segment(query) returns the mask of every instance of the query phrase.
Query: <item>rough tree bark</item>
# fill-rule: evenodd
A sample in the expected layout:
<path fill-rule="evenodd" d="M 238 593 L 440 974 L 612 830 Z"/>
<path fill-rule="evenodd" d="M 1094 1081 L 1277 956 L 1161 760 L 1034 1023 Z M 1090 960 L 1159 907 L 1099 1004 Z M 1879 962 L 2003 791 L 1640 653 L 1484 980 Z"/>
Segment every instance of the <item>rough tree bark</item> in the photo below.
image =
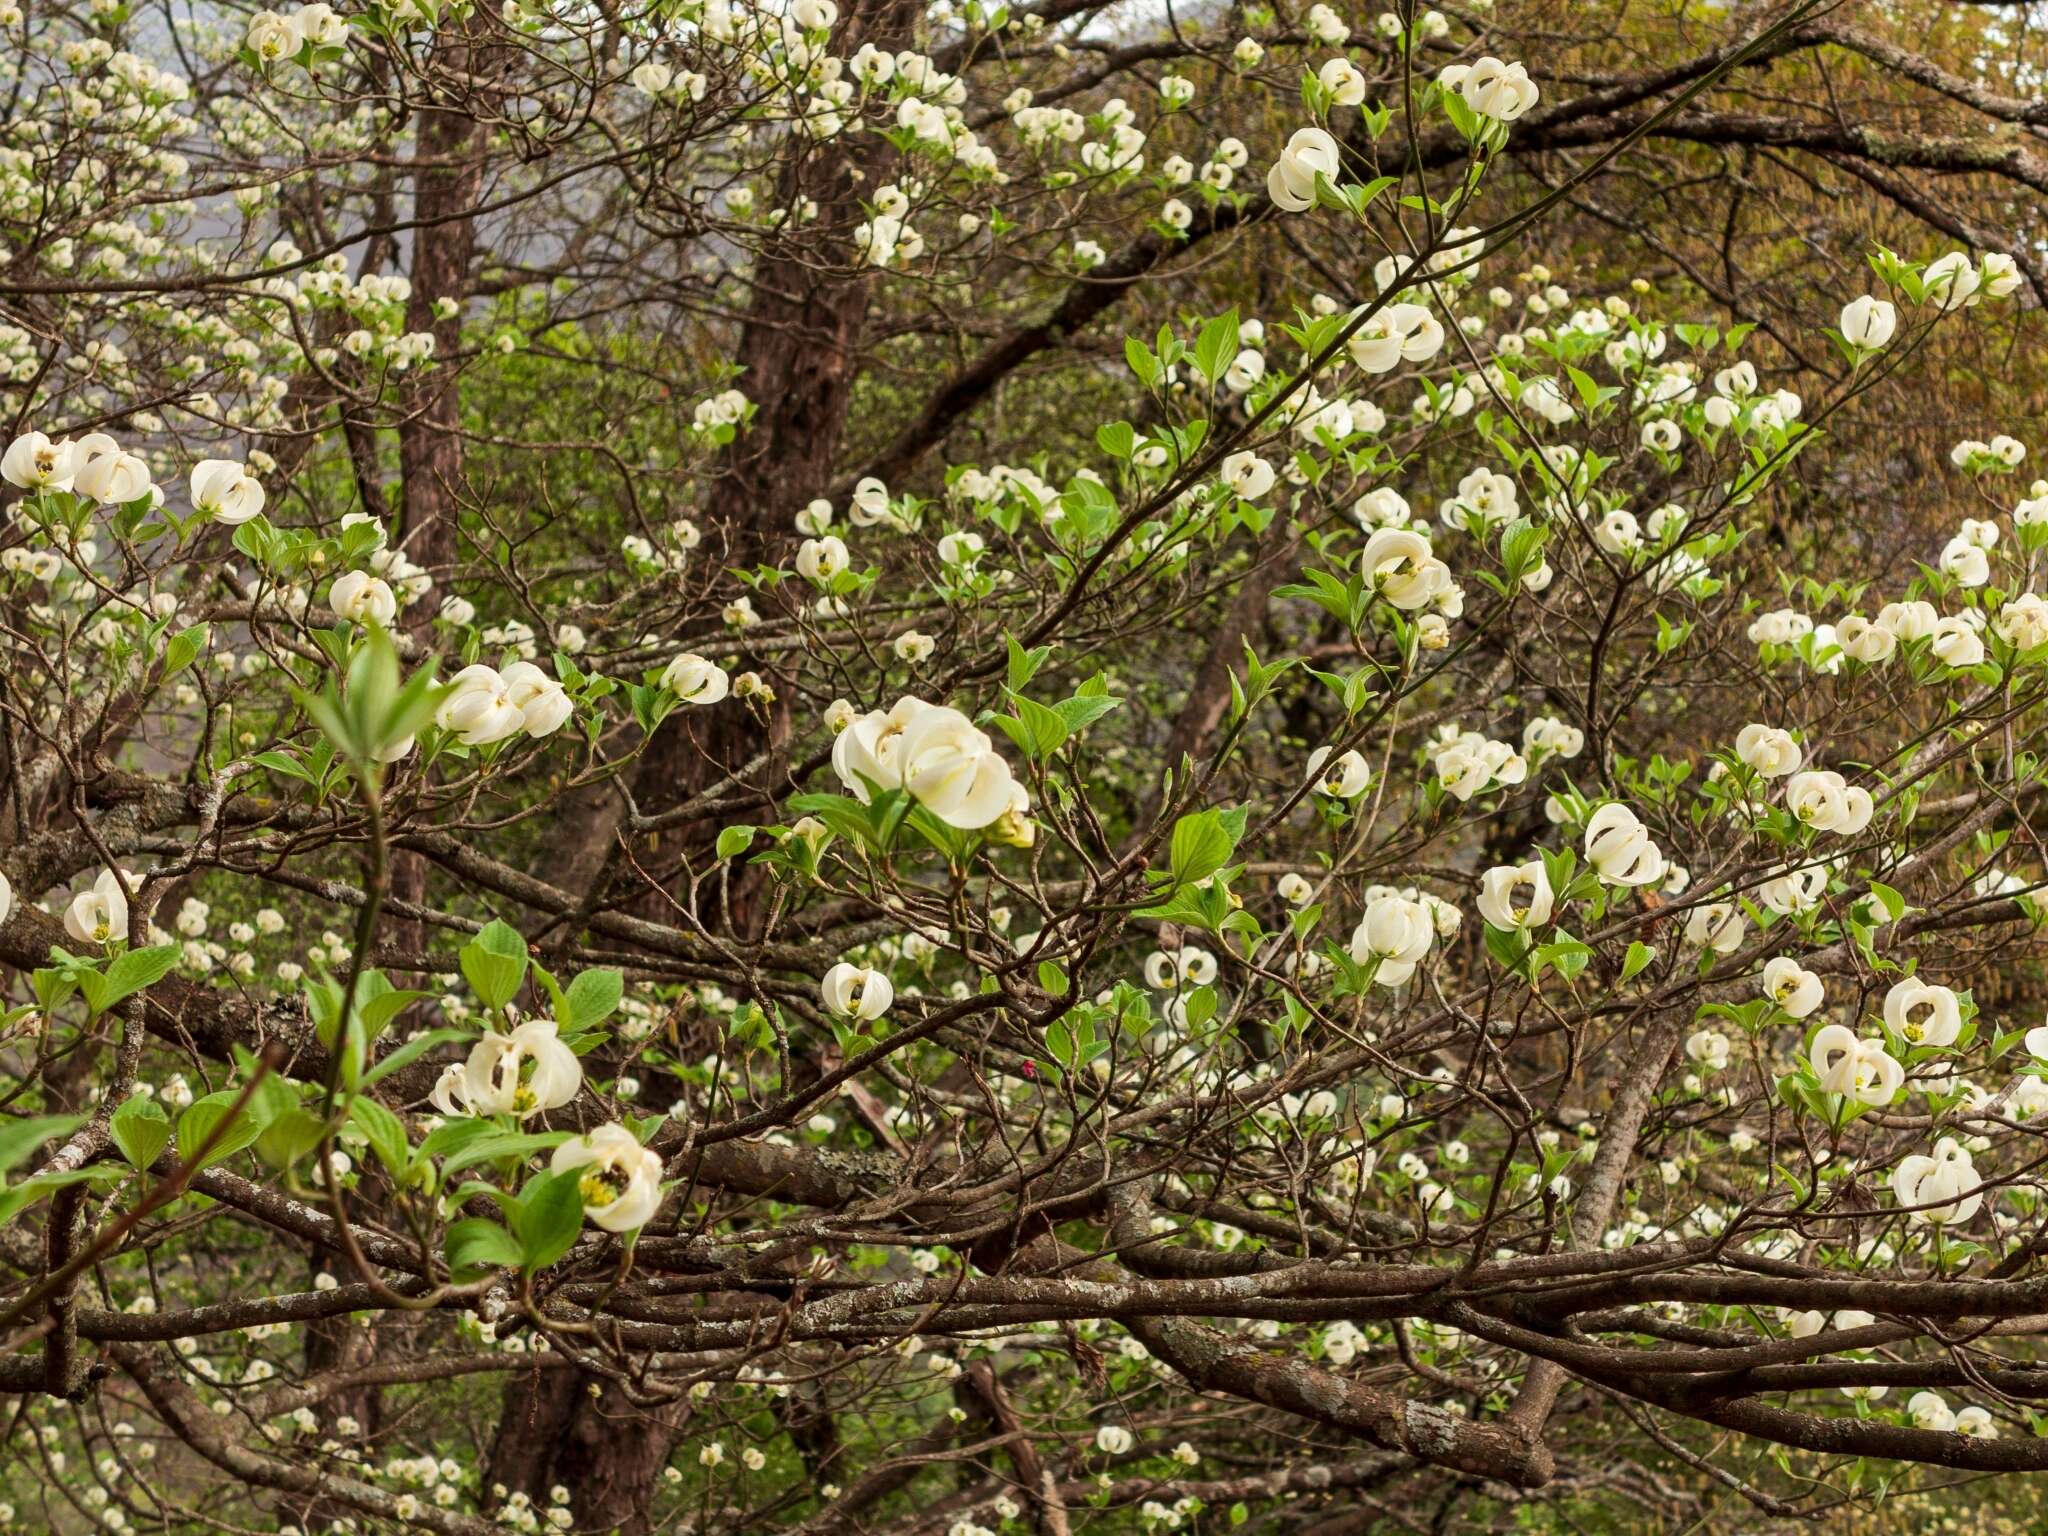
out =
<path fill-rule="evenodd" d="M 613 1389 L 594 1397 L 590 1389 L 601 1380 L 578 1370 L 534 1371 L 508 1377 L 486 1480 L 497 1503 L 496 1488 L 523 1493 L 544 1508 L 555 1485 L 568 1488 L 578 1531 L 617 1533 L 621 1536 L 652 1536 L 650 1507 L 658 1479 L 673 1447 L 681 1415 L 675 1409 L 645 1410 L 627 1406 Z"/>
<path fill-rule="evenodd" d="M 484 126 L 466 105 L 453 101 L 419 111 L 414 154 L 414 228 L 407 330 L 434 336 L 436 363 L 406 374 L 400 397 L 399 451 L 403 522 L 399 541 L 411 560 L 432 574 L 439 589 L 456 567 L 464 460 L 459 361 L 463 303 L 468 298 L 476 246 L 474 210 L 482 192 L 488 146 Z M 489 67 L 488 50 L 452 31 L 435 51 L 443 75 L 472 80 Z M 400 851 L 392 862 L 392 892 L 401 901 L 418 904 L 425 899 L 427 864 L 416 854 Z M 418 603 L 407 617 L 409 631 L 424 639 L 438 604 L 439 591 Z M 394 943 L 405 952 L 423 949 L 424 935 L 416 923 L 394 924 Z M 436 310 L 443 297 L 455 300 L 455 312 L 444 318 Z"/>
<path fill-rule="evenodd" d="M 867 306 L 867 285 L 806 265 L 791 246 L 764 253 L 752 275 L 750 300 L 736 350 L 741 386 L 759 406 L 754 423 L 725 456 L 706 526 L 705 556 L 736 567 L 773 558 L 797 508 L 829 488 L 851 402 Z M 539 1397 L 522 1383 L 508 1384 L 493 1462 L 494 1480 L 541 1498 L 557 1481 L 571 1489 L 579 1529 L 645 1533 L 647 1504 L 679 1431 L 672 1415 L 644 1412 L 609 1412 L 589 1395 L 598 1378 L 562 1372 L 568 1380 Z M 743 710 L 671 715 L 628 776 L 626 787 L 642 815 L 670 810 L 760 752 L 760 728 Z M 628 799 L 613 788 L 598 787 L 566 818 L 560 845 L 576 880 L 569 888 L 600 898 L 618 868 L 619 834 Z M 825 226 L 856 222 L 864 160 L 879 151 L 833 144 L 789 161 L 778 189 L 778 207 L 815 198 Z M 833 48 L 848 54 L 866 40 L 892 49 L 907 44 L 916 7 L 908 0 L 871 0 L 848 8 Z M 769 737 L 778 748 L 788 732 L 786 710 L 776 707 Z M 752 922 L 740 896 L 726 918 L 740 931 Z M 811 1432 L 829 1443 L 831 1426 L 819 1423 Z"/>
<path fill-rule="evenodd" d="M 742 370 L 738 384 L 759 406 L 753 425 L 728 450 L 717 476 L 700 555 L 734 568 L 774 560 L 793 533 L 792 515 L 807 502 L 830 491 L 854 389 L 867 315 L 868 285 L 799 259 L 799 242 L 778 240 L 764 252 L 750 278 L 750 298 L 734 356 Z M 644 816 L 668 812 L 760 753 L 763 732 L 744 710 L 679 711 L 665 723 L 627 778 L 626 789 Z M 789 159 L 778 181 L 777 207 L 789 208 L 811 198 L 820 211 L 809 228 L 851 228 L 860 218 L 860 193 L 887 147 L 834 141 Z M 618 834 L 628 801 L 607 788 L 588 796 L 565 843 L 571 865 L 603 891 L 619 862 Z M 908 43 L 917 8 L 903 0 L 871 0 L 848 9 L 833 48 L 849 52 L 865 41 L 893 50 Z M 788 734 L 786 703 L 775 705 L 767 740 L 778 750 Z M 745 932 L 751 904 L 738 892 L 730 918 Z M 681 846 L 693 846 L 685 827 Z"/>

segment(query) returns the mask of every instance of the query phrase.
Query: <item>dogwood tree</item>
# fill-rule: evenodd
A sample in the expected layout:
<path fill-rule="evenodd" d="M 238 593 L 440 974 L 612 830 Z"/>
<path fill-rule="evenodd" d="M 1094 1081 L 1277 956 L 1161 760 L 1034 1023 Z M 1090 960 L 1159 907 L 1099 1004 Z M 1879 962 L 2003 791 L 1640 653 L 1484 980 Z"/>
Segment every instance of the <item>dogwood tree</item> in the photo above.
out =
<path fill-rule="evenodd" d="M 1782 1516 L 2044 1467 L 2042 1134 L 2048 1053 L 2037 983 L 2048 484 L 2031 478 L 2043 301 L 2040 46 L 2023 7 L 1415 7 L 748 3 L 225 6 L 0 4 L 10 111 L 0 135 L 0 1099 L 7 1430 L 0 1531 L 923 1532 L 1379 1529 Z"/>

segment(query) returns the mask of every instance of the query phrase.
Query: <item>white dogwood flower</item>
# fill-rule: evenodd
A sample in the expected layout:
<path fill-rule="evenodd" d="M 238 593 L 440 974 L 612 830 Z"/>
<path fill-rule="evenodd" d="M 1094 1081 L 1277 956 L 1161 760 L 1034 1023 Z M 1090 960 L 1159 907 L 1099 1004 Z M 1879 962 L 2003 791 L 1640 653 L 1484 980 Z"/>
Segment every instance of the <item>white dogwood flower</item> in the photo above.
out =
<path fill-rule="evenodd" d="M 1482 877 L 1476 905 L 1481 916 L 1494 928 L 1515 931 L 1541 928 L 1549 922 L 1553 913 L 1554 896 L 1543 861 L 1539 857 L 1518 865 L 1502 865 L 1491 868 Z"/>
<path fill-rule="evenodd" d="M 1852 1029 L 1840 1024 L 1828 1024 L 1816 1033 L 1809 1047 L 1809 1060 L 1822 1089 L 1875 1106 L 1889 1104 L 1903 1084 L 1904 1070 L 1878 1040 L 1858 1037 Z"/>
<path fill-rule="evenodd" d="M 1320 174 L 1334 184 L 1339 176 L 1340 156 L 1336 140 L 1321 128 L 1307 127 L 1295 131 L 1269 171 L 1267 181 L 1268 195 L 1276 206 L 1287 212 L 1305 211 L 1315 204 L 1315 177 Z"/>
<path fill-rule="evenodd" d="M 660 681 L 662 687 L 688 703 L 696 705 L 710 705 L 725 699 L 730 691 L 730 675 L 722 668 L 696 653 L 682 653 L 673 658 L 664 669 Z"/>
<path fill-rule="evenodd" d="M 126 940 L 129 928 L 129 909 L 121 877 L 112 869 L 103 869 L 89 888 L 76 894 L 66 908 L 63 920 L 65 929 L 73 938 L 85 943 L 105 943 L 111 940 Z"/>
<path fill-rule="evenodd" d="M 464 1068 L 461 1095 L 473 1114 L 513 1114 L 523 1118 L 570 1103 L 580 1089 L 583 1075 L 577 1054 L 559 1039 L 558 1026 L 553 1019 L 531 1019 L 507 1034 L 487 1033 L 473 1046 Z"/>
<path fill-rule="evenodd" d="M 389 584 L 379 577 L 365 571 L 348 571 L 337 577 L 329 589 L 328 606 L 337 618 L 360 625 L 375 624 L 388 627 L 395 619 L 398 609 L 396 596 Z"/>
<path fill-rule="evenodd" d="M 1661 883 L 1668 869 L 1668 862 L 1632 810 L 1619 802 L 1611 802 L 1597 809 L 1587 823 L 1584 841 L 1584 856 L 1604 883 L 1625 886 L 1646 886 Z"/>
<path fill-rule="evenodd" d="M 625 1126 L 613 1122 L 559 1145 L 551 1156 L 550 1171 L 557 1174 L 579 1172 L 578 1189 L 586 1217 L 599 1228 L 616 1233 L 637 1230 L 653 1217 L 661 1202 L 661 1155 L 643 1145 Z"/>
<path fill-rule="evenodd" d="M 262 511 L 266 500 L 263 488 L 242 463 L 230 459 L 201 460 L 191 471 L 190 484 L 193 507 L 217 523 L 239 525 L 252 519 Z"/>
<path fill-rule="evenodd" d="M 828 1009 L 839 1016 L 864 1022 L 871 1022 L 886 1013 L 894 999 L 894 989 L 890 978 L 880 971 L 841 962 L 830 968 L 820 982 L 821 995 Z"/>

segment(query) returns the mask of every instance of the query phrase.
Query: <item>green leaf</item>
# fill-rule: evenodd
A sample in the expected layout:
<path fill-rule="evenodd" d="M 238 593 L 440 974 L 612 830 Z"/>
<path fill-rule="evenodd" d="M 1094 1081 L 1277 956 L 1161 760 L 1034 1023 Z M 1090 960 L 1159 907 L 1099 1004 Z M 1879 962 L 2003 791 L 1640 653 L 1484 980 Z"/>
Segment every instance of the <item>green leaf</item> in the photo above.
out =
<path fill-rule="evenodd" d="M 168 681 L 189 666 L 208 641 L 209 627 L 201 623 L 185 629 L 169 641 L 164 650 L 161 682 Z"/>
<path fill-rule="evenodd" d="M 350 1105 L 350 1118 L 364 1134 L 373 1152 L 394 1178 L 402 1178 L 409 1164 L 410 1154 L 409 1140 L 402 1122 L 390 1110 L 370 1099 L 358 1096 Z"/>
<path fill-rule="evenodd" d="M 128 1163 L 138 1169 L 146 1169 L 156 1160 L 170 1140 L 172 1132 L 168 1116 L 154 1098 L 134 1096 L 125 1100 L 113 1113 L 109 1127 L 114 1142 Z"/>
<path fill-rule="evenodd" d="M 1506 970 L 1521 975 L 1529 950 L 1528 939 L 1521 933 L 1498 929 L 1489 924 L 1484 927 L 1484 942 L 1489 955 Z"/>
<path fill-rule="evenodd" d="M 355 1000 L 357 1018 L 362 1027 L 363 1045 L 371 1044 L 406 1008 L 428 996 L 426 992 L 396 989 L 378 970 L 366 970 L 358 978 Z"/>
<path fill-rule="evenodd" d="M 233 547 L 261 565 L 268 565 L 277 532 L 266 517 L 259 513 L 252 519 L 236 527 L 232 539 Z"/>
<path fill-rule="evenodd" d="M 403 1043 L 382 1059 L 361 1078 L 361 1086 L 365 1088 L 409 1065 L 427 1052 L 443 1044 L 474 1039 L 473 1032 L 454 1028 L 441 1028 L 426 1032 Z"/>
<path fill-rule="evenodd" d="M 455 1222 L 449 1228 L 444 1240 L 444 1254 L 454 1278 L 459 1282 L 474 1280 L 495 1269 L 519 1267 L 525 1253 L 518 1240 L 504 1227 L 486 1218 L 472 1217 Z"/>
<path fill-rule="evenodd" d="M 547 999 L 550 1010 L 557 1020 L 567 1019 L 568 1012 L 563 989 L 551 973 L 536 960 L 530 963 L 530 981 L 538 984 Z"/>
<path fill-rule="evenodd" d="M 1052 652 L 1052 646 L 1043 646 L 1026 649 L 1013 636 L 1006 633 L 1005 640 L 1007 651 L 1007 686 L 1013 693 L 1023 689 L 1037 673 Z"/>
<path fill-rule="evenodd" d="M 574 979 L 564 994 L 565 1013 L 560 1020 L 566 1033 L 579 1033 L 595 1026 L 614 1013 L 622 998 L 624 986 L 622 972 L 609 969 L 595 969 L 583 972 Z"/>
<path fill-rule="evenodd" d="M 1195 367 L 1210 384 L 1216 382 L 1235 360 L 1239 350 L 1240 327 L 1238 311 L 1234 308 L 1207 322 L 1199 333 L 1192 358 Z"/>
<path fill-rule="evenodd" d="M 572 1137 L 572 1132 L 525 1133 L 500 1130 L 486 1122 L 466 1122 L 486 1124 L 489 1133 L 470 1137 L 448 1152 L 443 1164 L 444 1176 L 474 1165 L 502 1158 L 522 1158 L 536 1151 L 549 1150 Z M 424 1154 L 432 1148 L 433 1136 L 421 1148 Z"/>
<path fill-rule="evenodd" d="M 1542 550 L 1547 537 L 1547 529 L 1526 519 L 1515 519 L 1502 531 L 1500 549 L 1502 563 L 1509 581 L 1517 581 L 1538 569 L 1542 561 Z"/>
<path fill-rule="evenodd" d="M 1622 980 L 1627 981 L 1637 975 L 1656 958 L 1656 950 L 1639 940 L 1631 943 L 1625 959 L 1622 974 Z"/>
<path fill-rule="evenodd" d="M 280 1171 L 291 1168 L 310 1154 L 327 1134 L 327 1124 L 321 1118 L 301 1108 L 292 1107 L 274 1117 L 256 1140 L 256 1153 L 269 1166 Z"/>
<path fill-rule="evenodd" d="M 72 968 L 71 979 L 80 995 L 84 998 L 92 1014 L 97 1016 L 105 1012 L 109 989 L 106 977 L 95 967 L 89 964 L 80 964 Z"/>
<path fill-rule="evenodd" d="M 1181 817 L 1175 824 L 1170 847 L 1170 866 L 1176 886 L 1186 887 L 1204 881 L 1224 867 L 1234 851 L 1244 818 L 1241 812 L 1237 815 L 1237 828 L 1234 832 L 1223 811 L 1212 809 Z"/>
<path fill-rule="evenodd" d="M 1034 760 L 1048 759 L 1069 736 L 1069 728 L 1061 715 L 1054 710 L 1029 699 L 1019 697 L 1013 700 L 1025 735 L 1017 743 Z"/>
<path fill-rule="evenodd" d="M 79 990 L 73 969 L 66 967 L 48 967 L 35 970 L 31 977 L 32 986 L 40 1009 L 47 1016 L 53 1014 Z M 65 952 L 53 947 L 52 959 L 64 957 Z"/>
<path fill-rule="evenodd" d="M 314 774 L 295 758 L 285 752 L 273 750 L 257 754 L 252 761 L 278 774 L 311 784 L 316 782 Z"/>
<path fill-rule="evenodd" d="M 29 1207 L 60 1188 L 81 1183 L 105 1181 L 112 1171 L 103 1167 L 86 1167 L 30 1177 L 0 1193 L 0 1227 L 4 1227 Z"/>
<path fill-rule="evenodd" d="M 580 1190 L 581 1168 L 572 1168 L 559 1173 L 550 1173 L 529 1181 L 518 1201 L 507 1210 L 523 1250 L 523 1268 L 530 1274 L 552 1263 L 568 1251 L 581 1231 L 584 1211 Z"/>
<path fill-rule="evenodd" d="M 799 816 L 808 815 L 818 818 L 837 837 L 862 847 L 875 846 L 875 834 L 868 807 L 851 797 L 833 794 L 815 793 L 793 796 L 788 803 L 789 811 Z"/>
<path fill-rule="evenodd" d="M 1129 423 L 1118 421 L 1097 427 L 1096 442 L 1108 456 L 1119 461 L 1128 460 L 1136 449 L 1136 433 Z"/>
<path fill-rule="evenodd" d="M 228 1090 L 222 1090 L 199 1099 L 183 1112 L 177 1123 L 177 1145 L 180 1158 L 190 1164 L 217 1128 L 226 1125 L 205 1158 L 207 1164 L 218 1163 L 255 1143 L 265 1128 L 247 1106 L 230 1118 L 238 1093 Z"/>
<path fill-rule="evenodd" d="M 720 830 L 716 844 L 716 857 L 721 860 L 729 859 L 747 850 L 751 845 L 756 835 L 756 828 L 750 825 L 736 824 Z"/>
<path fill-rule="evenodd" d="M 1152 387 L 1161 375 L 1161 366 L 1156 356 L 1138 338 L 1130 337 L 1125 340 L 1125 353 L 1127 364 L 1140 382 L 1148 388 Z"/>
<path fill-rule="evenodd" d="M 339 1055 L 342 1081 L 352 1089 L 358 1086 L 368 1049 L 378 1035 L 406 1008 L 426 995 L 422 992 L 397 990 L 379 970 L 365 970 L 356 977 L 346 1021 L 342 1018 L 344 995 L 348 990 L 342 982 L 326 975 L 307 980 L 305 987 L 308 1008 L 313 1020 L 316 1036 L 327 1050 Z"/>
<path fill-rule="evenodd" d="M 1121 705 L 1123 701 L 1105 694 L 1079 695 L 1055 703 L 1052 707 L 1071 733 L 1077 733 Z"/>
<path fill-rule="evenodd" d="M 952 827 L 921 806 L 914 806 L 905 819 L 905 824 L 948 859 L 953 866 L 961 866 L 974 845 L 975 833 Z"/>
<path fill-rule="evenodd" d="M 1534 953 L 1538 967 L 1547 965 L 1553 968 L 1568 981 L 1573 980 L 1584 971 L 1592 956 L 1592 950 L 1580 940 L 1560 929 L 1556 941 L 1539 946 Z"/>
<path fill-rule="evenodd" d="M 502 1127 L 487 1119 L 454 1119 L 446 1122 L 429 1133 L 420 1144 L 415 1153 L 415 1164 L 447 1158 L 488 1136 L 503 1135 Z"/>
<path fill-rule="evenodd" d="M 517 930 L 501 921 L 493 920 L 459 954 L 462 972 L 479 998 L 488 1008 L 501 1009 L 516 996 L 525 977 L 528 963 L 526 943 Z"/>
<path fill-rule="evenodd" d="M 40 1145 L 51 1138 L 68 1135 L 85 1121 L 84 1115 L 37 1117 L 0 1124 L 0 1174 L 8 1173 L 18 1166 Z"/>
<path fill-rule="evenodd" d="M 1584 408 L 1590 413 L 1600 400 L 1602 393 L 1601 388 L 1593 378 L 1578 368 L 1567 365 L 1566 372 Z"/>
<path fill-rule="evenodd" d="M 115 958 L 107 968 L 105 989 L 96 1005 L 98 1010 L 104 1012 L 126 998 L 155 984 L 174 967 L 181 951 L 179 945 L 168 944 L 127 952 Z"/>

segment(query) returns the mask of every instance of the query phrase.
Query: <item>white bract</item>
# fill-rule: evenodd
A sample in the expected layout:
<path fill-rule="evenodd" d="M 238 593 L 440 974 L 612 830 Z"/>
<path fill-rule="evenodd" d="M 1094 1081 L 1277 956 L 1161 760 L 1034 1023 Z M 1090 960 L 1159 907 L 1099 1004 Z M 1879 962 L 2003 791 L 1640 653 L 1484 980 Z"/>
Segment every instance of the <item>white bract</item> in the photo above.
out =
<path fill-rule="evenodd" d="M 1809 1061 L 1822 1089 L 1875 1106 L 1890 1104 L 1904 1082 L 1904 1070 L 1879 1040 L 1860 1037 L 1845 1025 L 1829 1024 L 1817 1031 L 1809 1047 Z"/>
<path fill-rule="evenodd" d="M 1520 785 L 1527 776 L 1527 761 L 1508 744 L 1469 731 L 1460 733 L 1438 747 L 1433 756 L 1433 763 L 1439 782 L 1447 793 L 1461 801 L 1466 801 L 1490 787 Z"/>
<path fill-rule="evenodd" d="M 508 1034 L 486 1033 L 472 1048 L 463 1070 L 460 1093 L 469 1113 L 479 1115 L 512 1114 L 523 1118 L 569 1104 L 576 1096 L 584 1080 L 580 1062 L 574 1051 L 559 1038 L 558 1026 L 553 1019 L 533 1019 L 517 1026 Z"/>
<path fill-rule="evenodd" d="M 1984 1201 L 1978 1187 L 1981 1182 L 1968 1149 L 1954 1138 L 1944 1137 L 1937 1142 L 1932 1156 L 1916 1154 L 1902 1158 L 1891 1176 L 1891 1188 L 1901 1208 L 1911 1208 L 1910 1216 L 1913 1221 L 1939 1225 L 1960 1224 L 1975 1215 Z"/>
<path fill-rule="evenodd" d="M 66 908 L 62 924 L 70 936 L 84 943 L 104 943 L 128 938 L 129 912 L 123 876 L 112 869 L 103 869 L 89 889 L 76 893 Z"/>
<path fill-rule="evenodd" d="M 1428 908 L 1419 901 L 1391 894 L 1369 899 L 1363 916 L 1348 945 L 1351 958 L 1360 965 L 1376 965 L 1373 978 L 1377 985 L 1395 987 L 1405 983 L 1428 954 L 1436 937 L 1436 924 Z"/>
<path fill-rule="evenodd" d="M 1743 726 L 1737 737 L 1736 750 L 1741 760 L 1764 778 L 1783 777 L 1796 771 L 1803 760 L 1802 749 L 1788 731 L 1756 723 Z"/>
<path fill-rule="evenodd" d="M 1308 761 L 1308 778 L 1318 792 L 1340 799 L 1355 799 L 1371 785 L 1371 767 L 1357 750 L 1348 750 L 1332 759 L 1332 747 L 1317 748 Z"/>
<path fill-rule="evenodd" d="M 483 664 L 473 664 L 456 673 L 436 711 L 436 724 L 467 746 L 487 746 L 523 732 L 538 738 L 556 731 L 573 713 L 573 703 L 559 682 L 522 660 L 511 664 L 502 672 Z"/>
<path fill-rule="evenodd" d="M 1789 957 L 1779 955 L 1766 963 L 1762 977 L 1762 990 L 1779 1008 L 1793 1018 L 1805 1018 L 1817 1009 L 1826 998 L 1822 980 Z"/>
<path fill-rule="evenodd" d="M 329 589 L 328 606 L 337 618 L 357 624 L 374 624 L 387 627 L 395 620 L 398 609 L 397 598 L 389 584 L 379 577 L 364 571 L 349 571 L 336 578 Z"/>
<path fill-rule="evenodd" d="M 1896 331 L 1896 310 L 1891 302 L 1865 294 L 1849 302 L 1841 311 L 1839 326 L 1845 340 L 1860 348 L 1879 349 L 1888 344 Z"/>
<path fill-rule="evenodd" d="M 192 470 L 190 484 L 193 508 L 221 524 L 238 525 L 254 518 L 265 507 L 264 489 L 240 461 L 217 459 L 200 461 Z"/>
<path fill-rule="evenodd" d="M 710 705 L 725 699 L 730 691 L 730 678 L 725 670 L 702 656 L 692 653 L 684 653 L 675 657 L 667 664 L 661 676 L 660 685 L 686 702 L 695 705 Z"/>
<path fill-rule="evenodd" d="M 1480 115 L 1504 123 L 1514 121 L 1527 113 L 1539 99 L 1540 91 L 1521 63 L 1507 63 L 1488 55 L 1469 65 L 1449 65 L 1437 76 L 1439 85 L 1459 92 L 1467 106 Z"/>
<path fill-rule="evenodd" d="M 559 1145 L 551 1156 L 550 1171 L 557 1174 L 579 1172 L 578 1190 L 586 1217 L 594 1224 L 610 1232 L 629 1232 L 644 1226 L 660 1206 L 662 1161 L 658 1153 L 642 1145 L 624 1125 L 609 1124 Z"/>
<path fill-rule="evenodd" d="M 1535 929 L 1546 925 L 1552 917 L 1554 898 L 1546 868 L 1541 858 L 1518 865 L 1493 867 L 1483 875 L 1476 904 L 1481 916 L 1494 927 L 1505 930 Z"/>
<path fill-rule="evenodd" d="M 863 1022 L 871 1022 L 885 1014 L 894 1000 L 894 987 L 888 976 L 879 971 L 842 962 L 828 969 L 820 984 L 821 995 L 828 1010 L 839 1016 Z"/>
<path fill-rule="evenodd" d="M 1862 832 L 1869 824 L 1874 812 L 1874 802 L 1868 790 L 1847 784 L 1842 775 L 1831 770 L 1809 770 L 1793 774 L 1786 785 L 1785 796 L 1786 808 L 1804 824 L 1820 831 L 1846 836 Z"/>
<path fill-rule="evenodd" d="M 1290 212 L 1304 211 L 1315 205 L 1315 177 L 1320 174 L 1334 184 L 1339 174 L 1340 160 L 1338 147 L 1334 138 L 1322 129 L 1311 127 L 1297 130 L 1269 171 L 1267 183 L 1268 195 L 1277 207 Z"/>
<path fill-rule="evenodd" d="M 0 474 L 8 483 L 32 491 L 51 490 L 62 491 L 71 489 L 76 446 L 68 439 L 53 443 L 45 433 L 32 431 L 14 439 L 0 458 Z"/>
<path fill-rule="evenodd" d="M 1368 539 L 1359 561 L 1362 572 L 1375 590 L 1396 608 L 1411 612 L 1430 606 L 1456 590 L 1448 565 L 1435 557 L 1428 539 L 1420 533 L 1401 528 L 1384 527 L 1376 530 Z"/>
<path fill-rule="evenodd" d="M 1633 887 L 1658 884 L 1667 876 L 1668 862 L 1631 808 L 1613 801 L 1596 810 L 1585 826 L 1584 855 L 1604 884 Z"/>
<path fill-rule="evenodd" d="M 73 489 L 103 506 L 124 505 L 150 496 L 154 488 L 148 466 L 141 458 L 121 450 L 114 440 L 105 434 L 93 433 L 80 440 L 76 447 Z"/>
<path fill-rule="evenodd" d="M 1023 792 L 990 739 L 957 710 L 905 696 L 890 710 L 871 712 L 844 729 L 835 741 L 831 758 L 843 785 L 865 803 L 871 788 L 904 789 L 947 824 L 966 830 L 984 829 L 1018 804 Z"/>
<path fill-rule="evenodd" d="M 1884 999 L 1883 1014 L 1887 1027 L 1909 1046 L 1945 1047 L 1954 1043 L 1962 1028 L 1960 1001 L 1952 989 L 1909 978 L 1892 985 Z"/>

